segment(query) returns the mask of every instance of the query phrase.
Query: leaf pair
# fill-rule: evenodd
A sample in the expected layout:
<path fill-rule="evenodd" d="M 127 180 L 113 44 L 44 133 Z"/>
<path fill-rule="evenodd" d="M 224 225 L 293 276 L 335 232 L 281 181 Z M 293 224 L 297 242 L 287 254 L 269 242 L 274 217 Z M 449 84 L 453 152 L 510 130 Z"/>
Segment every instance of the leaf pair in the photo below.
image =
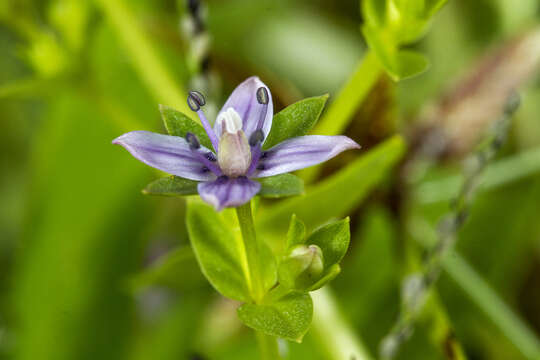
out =
<path fill-rule="evenodd" d="M 334 278 L 340 271 L 339 262 L 346 253 L 350 241 L 349 218 L 334 222 L 320 228 L 306 238 L 306 232 L 304 224 L 293 215 L 287 237 L 288 254 L 281 260 L 278 272 L 279 285 L 267 295 L 262 304 L 244 304 L 238 310 L 239 317 L 244 324 L 267 334 L 299 342 L 307 331 L 311 323 L 313 311 L 313 305 L 309 292 L 320 288 Z M 307 252 L 296 252 L 297 248 L 308 248 Z M 310 247 L 318 249 L 314 255 Z"/>
<path fill-rule="evenodd" d="M 198 200 L 194 200 L 189 202 L 186 220 L 190 238 L 194 252 L 204 275 L 215 289 L 224 296 L 246 303 L 238 309 L 238 314 L 241 321 L 248 326 L 270 335 L 294 341 L 300 341 L 310 325 L 313 311 L 313 307 L 310 296 L 304 293 L 289 292 L 279 297 L 268 297 L 260 304 L 251 303 L 251 283 L 248 263 L 238 222 L 233 210 L 227 209 L 219 213 L 215 212 L 211 206 Z M 259 240 L 260 258 L 256 260 L 261 265 L 263 287 L 266 293 L 277 283 L 276 260 L 272 252 L 263 242 Z"/>
<path fill-rule="evenodd" d="M 362 5 L 362 10 L 365 20 L 362 31 L 370 48 L 377 56 L 381 64 L 390 76 L 396 81 L 422 73 L 429 67 L 429 62 L 425 56 L 418 52 L 400 49 L 402 46 L 415 42 L 424 34 L 433 16 L 444 4 L 447 0 L 363 0 Z"/>

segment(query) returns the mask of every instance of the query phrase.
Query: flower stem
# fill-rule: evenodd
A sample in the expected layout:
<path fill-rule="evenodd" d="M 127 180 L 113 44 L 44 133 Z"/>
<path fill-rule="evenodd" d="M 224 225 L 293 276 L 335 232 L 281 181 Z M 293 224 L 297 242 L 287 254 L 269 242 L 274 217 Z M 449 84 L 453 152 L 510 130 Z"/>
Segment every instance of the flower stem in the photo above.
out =
<path fill-rule="evenodd" d="M 260 302 L 264 296 L 264 293 L 260 269 L 260 251 L 257 239 L 252 215 L 251 202 L 248 203 L 236 208 L 238 220 L 240 226 L 248 263 L 249 275 L 248 283 L 250 284 L 250 289 L 253 301 L 256 303 Z"/>
<path fill-rule="evenodd" d="M 326 112 L 311 133 L 326 135 L 339 135 L 344 131 L 350 122 L 352 117 L 382 73 L 382 69 L 376 56 L 373 52 L 368 50 L 365 56 L 359 63 L 351 76 L 344 86 L 343 86 Z M 312 167 L 301 171 L 302 176 L 306 182 L 310 182 L 315 179 L 321 167 Z"/>
<path fill-rule="evenodd" d="M 277 339 L 273 336 L 267 335 L 259 331 L 256 331 L 257 340 L 261 354 L 261 360 L 275 360 L 280 358 Z"/>
<path fill-rule="evenodd" d="M 260 303 L 264 297 L 264 287 L 261 273 L 260 254 L 260 247 L 256 235 L 251 207 L 251 202 L 236 208 L 237 215 L 245 248 L 249 271 L 249 280 L 252 299 L 256 303 Z M 260 350 L 262 360 L 274 360 L 279 358 L 277 339 L 275 337 L 267 335 L 259 331 L 255 331 Z"/>

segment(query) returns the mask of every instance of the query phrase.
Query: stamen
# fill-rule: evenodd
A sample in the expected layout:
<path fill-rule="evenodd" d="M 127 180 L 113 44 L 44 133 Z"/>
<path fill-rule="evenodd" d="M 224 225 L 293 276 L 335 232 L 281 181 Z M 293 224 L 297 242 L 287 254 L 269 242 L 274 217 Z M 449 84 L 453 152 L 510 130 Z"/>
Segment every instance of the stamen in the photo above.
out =
<path fill-rule="evenodd" d="M 194 91 L 190 91 L 187 100 L 188 105 L 192 111 L 196 112 L 210 140 L 215 151 L 217 152 L 219 143 L 219 141 L 206 117 L 201 109 L 206 103 L 204 96 L 200 92 Z"/>
<path fill-rule="evenodd" d="M 266 117 L 269 101 L 269 97 L 268 90 L 264 87 L 259 87 L 256 92 L 256 97 L 259 104 L 263 105 L 263 108 L 261 110 L 260 117 L 258 121 L 256 129 L 258 129 L 257 130 L 262 128 Z"/>
<path fill-rule="evenodd" d="M 259 87 L 257 90 L 256 94 L 257 100 L 260 104 L 267 105 L 269 102 L 269 95 L 267 89 L 264 87 Z"/>
<path fill-rule="evenodd" d="M 197 136 L 190 132 L 187 132 L 185 137 L 187 142 L 192 150 L 195 150 L 200 148 L 200 143 L 197 137 Z"/>
<path fill-rule="evenodd" d="M 262 151 L 261 147 L 264 140 L 264 133 L 262 129 L 266 116 L 268 109 L 269 99 L 269 95 L 268 90 L 264 87 L 259 87 L 256 92 L 256 96 L 258 103 L 262 105 L 262 107 L 256 129 L 252 134 L 249 139 L 249 143 L 251 147 L 252 157 L 252 161 L 248 170 L 248 175 L 250 175 L 259 167 L 258 163 L 261 156 Z"/>
<path fill-rule="evenodd" d="M 202 170 L 204 172 L 211 171 L 218 176 L 222 175 L 222 171 L 216 163 L 215 165 L 216 157 L 212 152 L 208 152 L 204 154 L 198 151 L 201 146 L 199 141 L 196 135 L 190 132 L 187 132 L 185 138 L 188 143 L 190 148 L 204 166 Z"/>
<path fill-rule="evenodd" d="M 216 156 L 211 152 L 207 152 L 205 155 L 205 156 L 208 160 L 212 162 L 216 162 L 217 160 Z"/>
<path fill-rule="evenodd" d="M 206 103 L 204 96 L 199 92 L 195 91 L 190 91 L 187 100 L 188 105 L 192 111 L 199 111 L 201 107 L 205 105 Z"/>

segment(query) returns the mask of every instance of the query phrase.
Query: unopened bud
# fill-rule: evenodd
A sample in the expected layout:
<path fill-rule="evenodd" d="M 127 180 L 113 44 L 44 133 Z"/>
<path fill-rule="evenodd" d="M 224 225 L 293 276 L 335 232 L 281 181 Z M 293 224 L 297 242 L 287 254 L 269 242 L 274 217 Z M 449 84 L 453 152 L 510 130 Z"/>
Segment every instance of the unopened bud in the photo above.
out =
<path fill-rule="evenodd" d="M 298 245 L 291 250 L 286 258 L 281 262 L 279 270 L 279 280 L 281 284 L 287 287 L 300 290 L 307 289 L 318 281 L 322 274 L 324 269 L 323 257 L 322 250 L 316 245 Z"/>

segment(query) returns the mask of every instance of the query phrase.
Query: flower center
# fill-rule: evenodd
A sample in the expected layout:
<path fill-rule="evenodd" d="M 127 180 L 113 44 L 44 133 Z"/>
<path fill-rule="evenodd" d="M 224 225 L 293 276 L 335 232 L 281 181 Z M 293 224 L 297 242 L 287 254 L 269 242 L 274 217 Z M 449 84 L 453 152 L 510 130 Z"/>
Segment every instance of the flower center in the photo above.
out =
<path fill-rule="evenodd" d="M 242 120 L 238 113 L 232 108 L 228 108 L 218 116 L 217 121 L 220 121 L 222 126 L 222 132 L 219 143 L 218 158 L 219 165 L 224 174 L 232 177 L 236 177 L 245 175 L 250 166 L 252 158 L 251 151 L 248 141 L 242 127 Z"/>

